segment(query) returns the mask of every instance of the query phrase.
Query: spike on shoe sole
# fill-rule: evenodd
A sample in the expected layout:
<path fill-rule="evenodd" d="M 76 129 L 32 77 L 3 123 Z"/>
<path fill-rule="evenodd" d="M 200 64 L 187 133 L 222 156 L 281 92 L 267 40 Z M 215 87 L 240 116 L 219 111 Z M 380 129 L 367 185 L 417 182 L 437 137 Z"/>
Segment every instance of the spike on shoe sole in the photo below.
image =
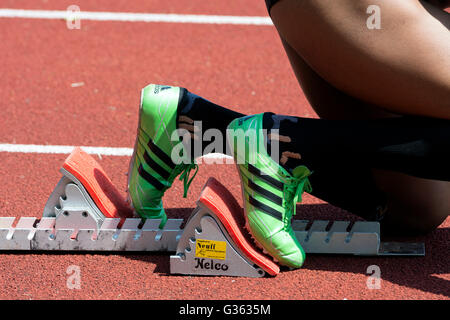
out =
<path fill-rule="evenodd" d="M 245 228 L 248 232 L 249 233 L 252 240 L 256 246 L 258 248 L 266 255 L 270 257 L 276 264 L 284 265 L 281 263 L 266 250 L 259 241 L 258 242 L 252 233 L 252 232 L 249 226 L 247 218 L 245 219 L 246 221 Z"/>

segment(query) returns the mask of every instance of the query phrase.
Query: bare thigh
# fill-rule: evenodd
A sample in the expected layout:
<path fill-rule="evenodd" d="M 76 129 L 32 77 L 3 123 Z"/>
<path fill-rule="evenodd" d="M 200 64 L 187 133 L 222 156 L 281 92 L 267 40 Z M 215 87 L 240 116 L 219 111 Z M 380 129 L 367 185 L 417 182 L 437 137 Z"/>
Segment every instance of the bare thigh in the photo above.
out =
<path fill-rule="evenodd" d="M 272 6 L 271 17 L 280 35 L 301 58 L 309 66 L 323 79 L 337 89 L 369 105 L 375 105 L 388 112 L 398 114 L 408 114 L 450 119 L 450 47 L 449 14 L 428 3 L 416 0 L 392 1 L 388 0 L 282 0 Z M 367 26 L 368 15 L 366 11 L 369 5 L 377 5 L 381 11 L 381 29 L 371 30 Z"/>

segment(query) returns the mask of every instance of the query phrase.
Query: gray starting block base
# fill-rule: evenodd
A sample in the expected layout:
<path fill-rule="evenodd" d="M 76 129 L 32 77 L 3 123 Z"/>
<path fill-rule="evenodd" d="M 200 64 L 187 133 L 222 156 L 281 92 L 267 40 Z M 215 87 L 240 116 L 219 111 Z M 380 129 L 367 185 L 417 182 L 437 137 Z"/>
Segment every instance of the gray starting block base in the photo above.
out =
<path fill-rule="evenodd" d="M 179 227 L 183 220 L 173 219 L 167 223 L 163 229 L 158 228 L 160 220 L 147 220 L 141 228 L 142 219 L 126 219 L 121 228 L 117 228 L 120 219 L 106 218 L 100 229 L 82 229 L 72 228 L 56 229 L 57 218 L 43 218 L 39 221 L 35 218 L 21 217 L 15 228 L 11 227 L 16 218 L 0 217 L 0 250 L 32 250 L 39 251 L 43 250 L 56 251 L 168 251 L 175 251 L 179 237 L 181 233 Z"/>
<path fill-rule="evenodd" d="M 170 256 L 170 273 L 175 274 L 206 275 L 217 276 L 233 276 L 256 277 L 263 277 L 266 273 L 245 256 L 228 234 L 225 228 L 217 217 L 206 209 L 200 202 L 190 217 L 178 244 L 176 255 Z M 209 247 L 214 247 L 210 250 L 209 251 Z M 202 246 L 208 248 L 202 249 Z"/>
<path fill-rule="evenodd" d="M 380 225 L 378 222 L 356 221 L 350 229 L 350 221 L 328 221 L 316 220 L 311 223 L 307 220 L 294 220 L 292 226 L 298 240 L 304 249 L 306 253 L 327 254 L 345 254 L 369 256 L 425 256 L 425 248 L 424 243 L 390 242 L 381 242 L 380 235 Z"/>
<path fill-rule="evenodd" d="M 48 199 L 44 208 L 43 217 L 53 217 L 57 218 L 57 223 L 56 228 L 60 229 L 77 227 L 79 229 L 99 229 L 106 218 L 96 205 L 80 181 L 69 172 L 63 168 L 59 169 L 63 175 L 52 193 Z"/>

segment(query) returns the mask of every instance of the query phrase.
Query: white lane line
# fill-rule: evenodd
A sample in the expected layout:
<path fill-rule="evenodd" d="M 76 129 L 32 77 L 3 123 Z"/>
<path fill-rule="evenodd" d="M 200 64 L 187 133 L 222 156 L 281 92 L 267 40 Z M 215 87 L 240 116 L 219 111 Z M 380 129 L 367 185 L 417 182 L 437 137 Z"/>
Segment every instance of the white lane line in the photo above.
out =
<path fill-rule="evenodd" d="M 140 13 L 108 12 L 90 12 L 84 11 L 76 12 L 57 10 L 33 10 L 11 9 L 0 9 L 0 18 L 21 18 L 44 19 L 71 19 L 76 18 L 82 20 L 113 21 L 140 22 L 155 22 L 178 23 L 214 24 L 248 25 L 269 26 L 274 25 L 269 17 L 253 16 L 237 16 L 215 15 L 172 14 Z"/>
<path fill-rule="evenodd" d="M 0 144 L 0 152 L 17 153 L 27 153 L 50 154 L 70 154 L 75 146 L 55 145 L 45 145 L 23 144 Z M 80 146 L 84 151 L 90 154 L 98 155 L 113 156 L 131 156 L 133 152 L 133 148 L 105 147 Z M 201 159 L 222 160 L 232 160 L 232 157 L 218 153 L 212 153 L 201 157 Z"/>
<path fill-rule="evenodd" d="M 74 148 L 74 146 L 54 145 L 45 145 L 23 144 L 0 144 L 0 152 L 21 153 L 30 153 L 53 154 L 70 154 Z M 120 156 L 131 156 L 134 149 L 128 148 L 120 148 L 102 147 L 98 147 L 82 146 L 81 148 L 88 153 L 93 154 L 107 155 Z"/>

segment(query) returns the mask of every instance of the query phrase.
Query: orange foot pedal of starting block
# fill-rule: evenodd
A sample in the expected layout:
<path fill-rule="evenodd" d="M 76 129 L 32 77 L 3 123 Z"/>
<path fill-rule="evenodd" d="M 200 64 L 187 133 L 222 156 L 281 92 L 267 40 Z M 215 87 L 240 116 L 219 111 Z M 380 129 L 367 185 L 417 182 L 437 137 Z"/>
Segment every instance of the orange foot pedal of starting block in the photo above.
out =
<path fill-rule="evenodd" d="M 242 209 L 231 193 L 219 182 L 213 178 L 209 178 L 197 202 L 197 207 L 193 212 L 186 225 L 177 247 L 177 254 L 171 257 L 171 273 L 182 274 L 213 275 L 261 277 L 267 273 L 274 276 L 280 272 L 279 266 L 266 256 L 261 253 L 252 243 L 249 234 L 243 230 L 245 221 Z"/>
<path fill-rule="evenodd" d="M 132 216 L 132 211 L 117 189 L 98 162 L 80 148 L 76 147 L 68 158 L 64 162 L 63 167 L 66 171 L 72 174 L 85 188 L 94 201 L 97 206 L 104 215 L 109 218 L 126 218 Z"/>
<path fill-rule="evenodd" d="M 106 218 L 131 218 L 133 214 L 132 210 L 105 172 L 98 162 L 80 148 L 76 147 L 65 161 L 60 171 L 63 175 L 48 200 L 44 209 L 43 217 L 57 217 L 56 222 L 56 228 L 73 228 L 77 225 L 77 229 L 86 228 L 91 228 L 98 229 Z"/>

